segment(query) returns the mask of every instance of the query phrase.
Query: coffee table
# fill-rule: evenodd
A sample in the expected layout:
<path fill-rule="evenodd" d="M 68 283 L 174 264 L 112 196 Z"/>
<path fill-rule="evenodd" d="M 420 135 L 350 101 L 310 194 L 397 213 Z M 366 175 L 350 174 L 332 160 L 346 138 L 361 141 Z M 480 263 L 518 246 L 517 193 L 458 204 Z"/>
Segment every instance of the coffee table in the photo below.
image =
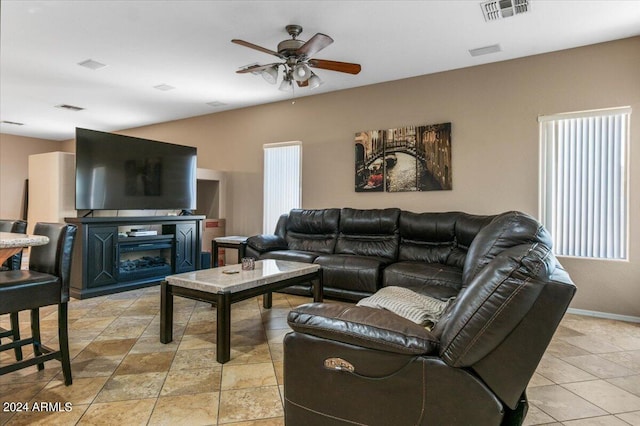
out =
<path fill-rule="evenodd" d="M 173 341 L 173 295 L 215 304 L 217 311 L 217 362 L 224 363 L 230 360 L 231 304 L 263 294 L 263 308 L 271 308 L 272 302 L 271 292 L 296 284 L 311 281 L 313 286 L 313 300 L 320 303 L 323 298 L 322 273 L 320 265 L 297 262 L 266 259 L 255 261 L 255 270 L 242 270 L 240 264 L 167 276 L 161 284 L 161 308 L 160 341 L 165 344 Z"/>

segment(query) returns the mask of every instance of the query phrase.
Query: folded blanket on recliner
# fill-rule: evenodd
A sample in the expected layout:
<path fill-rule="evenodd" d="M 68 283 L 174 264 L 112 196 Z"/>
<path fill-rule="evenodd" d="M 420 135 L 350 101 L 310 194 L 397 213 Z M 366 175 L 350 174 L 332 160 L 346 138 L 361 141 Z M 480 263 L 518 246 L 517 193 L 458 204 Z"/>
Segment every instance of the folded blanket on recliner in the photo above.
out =
<path fill-rule="evenodd" d="M 386 309 L 413 322 L 424 326 L 435 325 L 445 310 L 454 299 L 454 297 L 444 301 L 424 295 L 418 293 L 406 288 L 395 286 L 388 286 L 379 290 L 373 295 L 360 300 L 356 305 Z"/>

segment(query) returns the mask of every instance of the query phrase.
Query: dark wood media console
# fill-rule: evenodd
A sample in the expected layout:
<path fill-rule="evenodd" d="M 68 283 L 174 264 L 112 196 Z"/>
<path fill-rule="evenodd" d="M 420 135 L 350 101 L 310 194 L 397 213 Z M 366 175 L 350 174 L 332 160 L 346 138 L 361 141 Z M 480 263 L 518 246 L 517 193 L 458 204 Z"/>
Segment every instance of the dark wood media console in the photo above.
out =
<path fill-rule="evenodd" d="M 94 297 L 158 284 L 165 276 L 200 269 L 201 226 L 205 216 L 148 216 L 143 217 L 103 217 L 65 218 L 65 222 L 77 225 L 78 231 L 74 248 L 70 289 L 71 296 L 80 299 Z M 157 235 L 125 236 L 126 232 L 133 229 L 140 229 L 156 231 Z"/>

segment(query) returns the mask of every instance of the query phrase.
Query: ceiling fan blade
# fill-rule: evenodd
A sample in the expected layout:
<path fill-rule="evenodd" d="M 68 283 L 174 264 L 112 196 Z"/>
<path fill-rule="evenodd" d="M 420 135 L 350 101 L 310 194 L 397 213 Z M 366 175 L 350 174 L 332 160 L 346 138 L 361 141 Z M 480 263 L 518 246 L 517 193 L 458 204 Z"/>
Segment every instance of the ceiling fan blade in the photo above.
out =
<path fill-rule="evenodd" d="M 361 67 L 359 64 L 343 62 L 327 60 L 319 59 L 310 59 L 307 64 L 312 67 L 334 71 L 352 74 L 357 74 L 361 71 Z"/>
<path fill-rule="evenodd" d="M 326 35 L 321 33 L 317 33 L 303 45 L 297 49 L 296 54 L 297 56 L 305 55 L 307 58 L 312 56 L 332 43 L 333 43 L 333 39 Z"/>
<path fill-rule="evenodd" d="M 236 39 L 232 39 L 231 42 L 237 44 L 263 52 L 272 55 L 282 58 L 282 55 L 272 50 L 247 42 L 243 40 Z"/>
<path fill-rule="evenodd" d="M 260 65 L 253 65 L 245 68 L 239 69 L 241 70 L 236 71 L 236 73 L 250 73 L 263 70 L 271 67 L 275 65 L 279 65 L 279 63 L 270 63 L 272 64 Z"/>

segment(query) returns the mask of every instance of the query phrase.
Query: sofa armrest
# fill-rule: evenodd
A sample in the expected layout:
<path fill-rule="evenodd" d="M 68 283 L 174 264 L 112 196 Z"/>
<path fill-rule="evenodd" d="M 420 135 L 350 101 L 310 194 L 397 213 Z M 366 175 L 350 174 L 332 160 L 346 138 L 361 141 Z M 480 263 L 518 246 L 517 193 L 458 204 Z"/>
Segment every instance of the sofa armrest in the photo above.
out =
<path fill-rule="evenodd" d="M 439 345 L 438 339 L 429 331 L 423 327 L 386 310 L 382 309 L 336 303 L 327 304 L 323 303 L 309 303 L 293 309 L 288 316 L 288 324 L 294 331 L 308 334 L 327 339 L 377 350 L 407 355 L 419 355 L 437 353 Z"/>
<path fill-rule="evenodd" d="M 287 243 L 283 238 L 276 235 L 270 234 L 263 234 L 261 235 L 257 235 L 247 238 L 247 245 L 252 248 L 261 253 L 277 250 L 284 250 L 288 249 Z"/>

